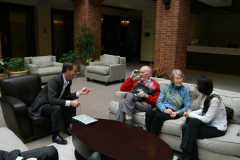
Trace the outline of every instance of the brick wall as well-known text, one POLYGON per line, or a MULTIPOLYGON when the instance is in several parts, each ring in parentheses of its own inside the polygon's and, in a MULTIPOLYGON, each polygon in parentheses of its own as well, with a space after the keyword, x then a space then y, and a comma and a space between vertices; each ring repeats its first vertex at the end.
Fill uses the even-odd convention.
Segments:
MULTIPOLYGON (((98 51, 96 57, 99 57, 101 54, 101 29, 102 25, 101 22, 102 12, 101 10, 102 4, 104 0, 72 0, 74 7, 74 31, 75 37, 78 30, 81 25, 88 25, 91 33, 93 33, 96 37, 97 41, 96 42, 97 49, 98 51)), ((76 46, 75 49, 76 51, 76 46)))
POLYGON ((154 64, 156 67, 159 63, 163 66, 169 75, 173 69, 181 69, 185 73, 186 63, 187 45, 189 25, 190 7, 190 0, 181 0, 171 1, 170 9, 165 9, 162 0, 157 0, 156 7, 156 20, 155 37, 154 60, 154 64))

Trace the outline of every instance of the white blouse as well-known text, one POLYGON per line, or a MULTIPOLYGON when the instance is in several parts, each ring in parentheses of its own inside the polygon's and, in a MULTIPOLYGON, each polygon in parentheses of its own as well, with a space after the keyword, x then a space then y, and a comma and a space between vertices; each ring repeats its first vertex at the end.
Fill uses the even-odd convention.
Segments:
MULTIPOLYGON (((202 115, 202 113, 204 106, 204 101, 206 100, 206 96, 202 98, 201 104, 201 108, 198 110, 191 112, 189 115, 190 118, 195 118, 199 119, 203 122, 208 126, 216 127, 218 130, 225 131, 227 128, 227 119, 225 106, 222 101, 215 97, 210 101, 210 105, 208 110, 205 115, 202 115)), ((217 94, 217 95, 219 94, 214 91, 210 94, 217 94)))

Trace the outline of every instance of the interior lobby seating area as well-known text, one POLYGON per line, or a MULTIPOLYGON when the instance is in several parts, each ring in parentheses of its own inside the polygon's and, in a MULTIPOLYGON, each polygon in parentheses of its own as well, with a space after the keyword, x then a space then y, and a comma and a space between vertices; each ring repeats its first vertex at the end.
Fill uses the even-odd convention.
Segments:
MULTIPOLYGON (((160 66, 165 70, 169 77, 172 69, 181 69, 185 75, 184 84, 191 90, 192 104, 197 109, 201 96, 195 87, 197 79, 203 75, 210 77, 213 81, 215 90, 219 93, 227 107, 233 108, 235 112, 234 118, 229 123, 229 129, 223 137, 197 140, 200 160, 235 160, 240 159, 239 147, 240 133, 240 82, 240 4, 239 0, 184 0, 178 1, 160 0, 42 0, 0 0, 0 60, 10 57, 24 57, 25 66, 28 70, 28 75, 17 77, 0 79, 0 150, 7 150, 20 149, 24 151, 30 150, 45 146, 52 145, 57 148, 60 160, 69 160, 76 159, 76 136, 69 136, 61 131, 60 135, 67 141, 67 145, 53 144, 51 119, 43 117, 33 117, 29 116, 28 108, 46 83, 54 76, 61 73, 63 64, 58 62, 64 53, 71 51, 76 52, 78 73, 72 80, 71 92, 75 92, 84 87, 88 87, 93 90, 86 96, 80 96, 78 100, 81 104, 76 111, 76 115, 84 114, 102 121, 112 121, 117 111, 119 102, 124 95, 119 89, 124 80, 130 76, 133 70, 152 64, 155 68, 160 66), (81 50, 76 40, 84 37, 79 36, 79 26, 87 25, 94 38, 90 37, 94 43, 91 48, 96 51, 83 58, 81 50), (84 60, 94 60, 88 64, 82 76, 79 67, 84 60)), ((182 117, 175 121, 170 120, 164 123, 163 129, 157 139, 167 146, 170 156, 174 153, 173 160, 180 156, 181 128, 186 119, 182 117)), ((145 129, 145 113, 141 112, 134 115, 134 132, 139 130, 135 125, 140 125, 145 129)), ((156 78, 161 88, 170 83, 169 79, 156 78)), ((84 138, 98 142, 98 137, 89 137, 87 133, 84 138)), ((114 140, 114 138, 123 138, 111 134, 106 140, 114 140)), ((107 126, 98 128, 104 131, 112 127, 107 126)), ((111 154, 118 151, 110 148, 111 154)), ((151 146, 147 150, 151 155, 151 146)), ((144 129, 140 131, 145 134, 144 129)), ((87 154, 88 150, 83 150, 87 154)), ((95 143, 100 146, 103 144, 95 143)), ((75 128, 75 132, 79 131, 75 128)))
MULTIPOLYGON (((115 100, 114 95, 119 89, 122 83, 116 82, 112 82, 111 85, 105 86, 104 82, 96 81, 95 80, 91 81, 86 81, 86 78, 84 76, 78 75, 78 77, 73 79, 72 88, 71 87, 72 92, 76 91, 84 86, 90 87, 94 90, 87 96, 78 98, 81 103, 81 107, 77 109, 77 115, 84 114, 88 115, 95 118, 109 119, 109 106, 111 101, 115 100)), ((240 83, 239 85, 240 77, 238 76, 232 76, 221 74, 192 70, 186 70, 185 76, 186 78, 185 83, 195 84, 197 78, 202 75, 206 75, 212 78, 216 88, 223 90, 226 90, 226 92, 240 92, 240 83)), ((74 147, 72 143, 72 137, 67 137, 67 135, 62 134, 65 139, 68 140, 67 146, 58 145, 56 144, 52 144, 51 135, 45 136, 41 138, 35 139, 34 141, 23 144, 23 142, 21 145, 17 144, 13 147, 18 146, 21 148, 34 149, 39 147, 46 146, 50 144, 55 146, 59 150, 64 152, 59 152, 60 156, 60 159, 65 160, 69 156, 74 158, 74 147)), ((138 69, 144 65, 148 65, 148 63, 139 63, 138 59, 136 58, 131 61, 132 62, 127 62, 126 69, 126 79, 134 69, 138 69)), ((2 105, 0 111, 1 112, 0 117, 0 127, 7 127, 7 124, 4 119, 2 111, 2 105)), ((179 153, 175 151, 174 154, 177 156, 179 153)), ((0 145, 0 148, 3 149, 3 145, 0 145)), ((15 134, 14 139, 18 138, 15 134)), ((9 134, 10 138, 13 134, 9 134)), ((20 138, 17 142, 21 142, 20 138)), ((174 157, 174 160, 178 158, 174 157)))

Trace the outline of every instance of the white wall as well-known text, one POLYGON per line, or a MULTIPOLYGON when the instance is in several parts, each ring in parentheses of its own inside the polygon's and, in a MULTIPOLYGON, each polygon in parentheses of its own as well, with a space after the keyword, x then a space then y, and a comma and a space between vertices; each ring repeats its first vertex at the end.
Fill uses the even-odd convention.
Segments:
POLYGON ((141 61, 147 61, 152 62, 154 57, 153 58, 154 52, 154 48, 155 30, 155 23, 156 15, 155 11, 143 11, 142 18, 142 32, 141 49, 141 61), (149 33, 149 37, 148 37, 144 34, 149 33))

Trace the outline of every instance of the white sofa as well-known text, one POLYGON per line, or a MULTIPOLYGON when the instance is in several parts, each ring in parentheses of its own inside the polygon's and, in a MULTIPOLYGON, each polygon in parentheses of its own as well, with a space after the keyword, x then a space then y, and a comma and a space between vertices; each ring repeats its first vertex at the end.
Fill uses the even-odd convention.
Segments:
POLYGON ((6 127, 1 127, 0 130, 0 150, 8 151, 9 152, 15 149, 19 149, 21 151, 27 151, 29 150, 25 144, 10 130, 6 127))
MULTIPOLYGON (((234 115, 233 119, 229 122, 227 131, 225 135, 221 137, 197 140, 198 149, 199 153, 199 158, 202 160, 227 160, 225 159, 234 160, 240 160, 240 151, 239 153, 240 145, 240 93, 232 92, 218 89, 214 88, 215 91, 219 93, 225 104, 227 106, 234 110, 234 115)), ((181 152, 180 146, 181 140, 181 130, 182 126, 185 122, 185 118, 182 117, 176 120, 171 120, 165 121, 161 131, 160 130, 159 138, 163 139, 172 149, 181 152)), ((109 109, 109 119, 114 119, 118 109, 119 102, 124 96, 127 92, 117 91, 114 96, 114 100, 110 102, 109 109)), ((184 83, 182 84, 189 88, 191 97, 191 104, 192 110, 198 109, 201 99, 201 95, 196 89, 194 84, 184 83)), ((145 112, 141 112, 133 115, 133 123, 142 126, 145 130, 145 112)), ((170 81, 165 79, 159 78, 154 78, 160 85, 160 87, 162 90, 164 86, 170 84, 170 81)))
POLYGON ((53 77, 62 72, 62 68, 63 64, 59 62, 56 62, 56 56, 48 55, 50 56, 44 56, 28 57, 24 57, 25 66, 28 70, 28 74, 39 74, 41 78, 42 83, 46 83, 53 77))
POLYGON ((92 79, 100 81, 105 82, 106 85, 108 85, 108 82, 117 81, 115 80, 120 80, 124 81, 125 80, 126 68, 126 58, 124 57, 109 55, 105 54, 101 56, 100 57, 100 61, 92 62, 89 63, 89 66, 86 67, 85 76, 87 79, 88 82, 91 78, 92 79))

